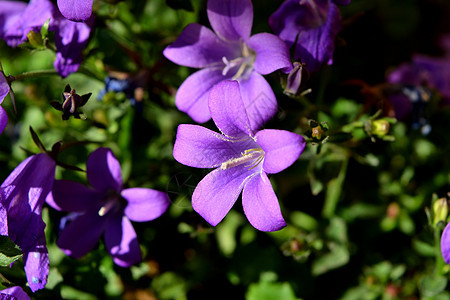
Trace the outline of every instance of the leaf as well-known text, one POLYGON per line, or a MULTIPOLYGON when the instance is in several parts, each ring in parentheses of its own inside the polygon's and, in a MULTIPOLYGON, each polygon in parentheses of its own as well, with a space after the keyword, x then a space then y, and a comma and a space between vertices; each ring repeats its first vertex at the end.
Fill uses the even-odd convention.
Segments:
POLYGON ((282 283, 272 282, 260 282, 255 284, 251 284, 246 294, 246 300, 277 300, 281 299, 286 300, 296 300, 298 299, 295 294, 290 284, 286 282, 282 283))
POLYGON ((9 237, 5 236, 0 236, 0 266, 5 267, 9 266, 12 263, 17 260, 21 258, 23 254, 19 247, 12 242, 9 237))
POLYGON ((444 290, 446 288, 447 284, 447 278, 442 276, 434 275, 428 275, 423 277, 420 281, 420 286, 423 298, 424 297, 432 297, 438 294, 444 290))
POLYGON ((348 263, 350 255, 348 249, 344 246, 337 246, 330 250, 332 251, 324 255, 315 260, 312 265, 312 273, 315 277, 331 270, 342 266, 348 263))

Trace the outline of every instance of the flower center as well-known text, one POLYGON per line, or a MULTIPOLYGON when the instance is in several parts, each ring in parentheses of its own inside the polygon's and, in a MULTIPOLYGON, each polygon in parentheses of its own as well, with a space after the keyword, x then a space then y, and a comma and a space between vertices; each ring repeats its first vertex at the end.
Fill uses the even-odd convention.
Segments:
POLYGON ((100 208, 98 212, 98 215, 102 217, 112 211, 115 211, 120 208, 123 202, 123 200, 120 195, 117 191, 110 189, 106 194, 103 200, 103 204, 100 208))
POLYGON ((253 69, 253 65, 255 61, 256 57, 256 53, 244 43, 242 43, 242 47, 241 56, 231 60, 228 60, 225 56, 221 58, 225 66, 222 72, 222 76, 226 76, 229 71, 237 66, 238 68, 232 79, 236 80, 242 77, 247 77, 253 69))
POLYGON ((220 168, 223 170, 237 166, 245 163, 249 163, 244 167, 249 167, 250 170, 255 168, 256 167, 263 161, 264 157, 264 152, 262 149, 258 148, 253 148, 251 149, 246 150, 241 154, 242 156, 241 157, 233 158, 227 161, 222 163, 220 168))

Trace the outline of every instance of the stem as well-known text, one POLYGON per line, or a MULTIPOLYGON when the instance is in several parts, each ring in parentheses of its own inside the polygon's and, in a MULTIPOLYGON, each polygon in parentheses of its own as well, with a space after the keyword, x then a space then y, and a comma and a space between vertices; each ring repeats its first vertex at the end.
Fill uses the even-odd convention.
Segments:
POLYGON ((325 197, 325 201, 322 213, 323 217, 330 218, 335 214, 336 207, 342 193, 342 190, 346 175, 349 157, 346 155, 342 162, 341 168, 337 177, 332 179, 327 185, 327 188, 325 197))
POLYGON ((45 70, 33 71, 23 73, 16 76, 13 76, 11 75, 7 77, 8 82, 10 83, 17 80, 17 81, 35 78, 50 76, 54 75, 58 75, 58 73, 53 69, 49 70, 45 70))
POLYGON ((436 274, 440 276, 443 275, 443 268, 445 264, 441 252, 440 242, 441 236, 441 229, 437 226, 435 226, 434 229, 435 254, 436 260, 436 274))

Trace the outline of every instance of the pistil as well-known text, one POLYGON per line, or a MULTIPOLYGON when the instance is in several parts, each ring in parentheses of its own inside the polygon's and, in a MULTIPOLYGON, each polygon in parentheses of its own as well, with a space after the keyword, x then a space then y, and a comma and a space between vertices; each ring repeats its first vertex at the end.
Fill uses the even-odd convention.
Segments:
POLYGON ((223 170, 237 166, 245 163, 250 162, 250 164, 244 166, 247 167, 251 167, 248 169, 252 169, 259 165, 264 158, 264 152, 262 149, 254 148, 252 149, 245 150, 241 155, 243 156, 237 158, 233 158, 223 163, 222 163, 220 168, 223 170))

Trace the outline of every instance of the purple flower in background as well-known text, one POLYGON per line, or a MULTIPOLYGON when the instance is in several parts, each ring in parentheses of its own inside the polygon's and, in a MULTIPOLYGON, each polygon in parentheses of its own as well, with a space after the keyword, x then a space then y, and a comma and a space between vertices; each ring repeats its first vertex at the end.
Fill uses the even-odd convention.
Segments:
POLYGON ((56 58, 54 63, 54 67, 63 78, 76 71, 77 71, 82 61, 82 52, 88 41, 93 23, 93 17, 89 19, 86 23, 73 22, 68 20, 62 16, 55 5, 48 0, 31 0, 27 6, 25 3, 14 1, 2 1, 0 8, 0 38, 4 39, 9 46, 14 47, 27 41, 27 34, 31 31, 39 32, 46 21, 50 19, 49 30, 55 32, 56 58))
POLYGON ((0 291, 0 299, 3 300, 30 300, 31 298, 23 291, 21 287, 17 286, 15 286, 0 291))
POLYGON ((54 180, 54 176, 56 163, 50 156, 44 153, 40 153, 29 157, 16 167, 0 187, 0 217, 1 221, 0 230, 0 234, 9 236, 13 242, 17 244, 24 254, 23 258, 25 265, 26 276, 30 287, 33 292, 45 287, 49 269, 49 262, 45 236, 44 232, 45 224, 42 219, 41 210, 47 196, 51 190, 54 180))
POLYGON ((59 9, 62 15, 66 18, 72 21, 85 21, 89 19, 92 13, 93 0, 58 0, 57 3, 59 9))
POLYGON ((252 130, 258 128, 276 113, 277 105, 275 96, 269 84, 262 76, 280 69, 289 72, 292 67, 287 46, 277 36, 267 33, 262 33, 250 36, 253 19, 253 8, 250 0, 209 0, 207 4, 207 13, 213 31, 201 25, 193 23, 188 25, 173 44, 169 45, 163 52, 166 58, 180 65, 201 69, 187 78, 179 88, 176 97, 176 107, 187 114, 198 123, 207 122, 211 117, 208 106, 208 96, 212 87, 223 80, 232 79, 239 81, 245 108, 250 118, 250 123, 252 130))
POLYGON ((245 214, 252 225, 256 228, 263 231, 277 231, 286 225, 281 213, 277 198, 266 174, 278 173, 288 167, 297 160, 305 146, 304 138, 297 134, 282 130, 275 130, 267 129, 256 132, 251 129, 249 117, 240 94, 239 85, 236 81, 224 81, 213 88, 210 94, 209 103, 212 118, 222 135, 198 125, 183 124, 179 126, 173 152, 174 157, 178 162, 192 167, 203 168, 215 168, 197 186, 192 197, 193 208, 209 223, 214 226, 222 220, 231 208, 243 190, 242 201, 245 214))
POLYGON ((305 68, 311 72, 318 71, 323 63, 332 64, 333 58, 335 38, 341 29, 341 18, 339 10, 336 4, 346 5, 350 3, 350 0, 333 1, 327 0, 287 0, 269 17, 269 23, 272 29, 281 39, 285 41, 289 48, 294 47, 294 59, 306 64, 305 68))
POLYGON ((441 252, 445 262, 448 264, 450 264, 450 223, 448 223, 445 228, 442 234, 441 239, 441 252))
POLYGON ((99 148, 90 154, 87 163, 87 178, 92 188, 76 182, 61 180, 55 180, 52 192, 47 199, 48 203, 56 209, 80 214, 63 229, 57 242, 58 246, 68 255, 78 258, 82 257, 95 247, 100 237, 104 232, 106 246, 115 263, 120 266, 127 267, 139 262, 142 258, 136 234, 130 221, 142 222, 156 219, 164 213, 169 205, 169 199, 166 193, 146 188, 133 188, 123 189, 120 165, 109 148, 99 148))
MULTIPOLYGON (((9 92, 10 91, 10 87, 3 73, 3 72, 0 71, 0 104, 1 104, 6 96, 9 92)), ((6 113, 4 109, 0 106, 0 134, 1 134, 6 126, 8 118, 6 113)))

